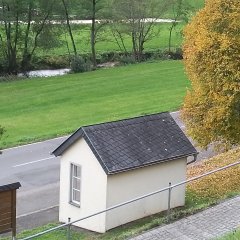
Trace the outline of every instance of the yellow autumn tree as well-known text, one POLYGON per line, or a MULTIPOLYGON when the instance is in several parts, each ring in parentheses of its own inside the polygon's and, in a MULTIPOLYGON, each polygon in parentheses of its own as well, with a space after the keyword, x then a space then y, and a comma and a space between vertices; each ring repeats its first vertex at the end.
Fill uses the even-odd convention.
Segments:
POLYGON ((206 147, 209 143, 214 142, 226 147, 231 145, 240 143, 240 0, 206 0, 205 7, 199 11, 189 24, 186 27, 184 31, 184 42, 183 46, 184 56, 184 61, 187 74, 191 82, 191 87, 187 92, 181 112, 182 117, 186 125, 187 130, 191 137, 202 147, 206 147))

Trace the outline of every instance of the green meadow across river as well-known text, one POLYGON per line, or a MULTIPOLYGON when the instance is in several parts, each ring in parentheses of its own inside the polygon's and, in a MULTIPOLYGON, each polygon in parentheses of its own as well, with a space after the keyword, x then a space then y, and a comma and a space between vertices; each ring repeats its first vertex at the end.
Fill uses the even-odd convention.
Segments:
POLYGON ((63 76, 44 78, 37 78, 6 82, 0 82, 0 123, 6 130, 1 142, 1 148, 9 147, 67 134, 72 132, 80 126, 152 113, 177 110, 180 107, 189 84, 181 61, 157 61, 100 70, 78 74, 71 74, 63 76))

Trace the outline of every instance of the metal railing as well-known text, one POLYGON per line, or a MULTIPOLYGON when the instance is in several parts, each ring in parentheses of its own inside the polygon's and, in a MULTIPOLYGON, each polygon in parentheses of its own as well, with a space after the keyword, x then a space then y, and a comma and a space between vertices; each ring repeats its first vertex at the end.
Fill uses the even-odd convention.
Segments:
POLYGON ((171 193, 172 189, 185 184, 199 179, 215 173, 226 169, 240 164, 240 161, 233 163, 225 166, 208 172, 203 174, 178 183, 174 184, 169 183, 169 186, 158 190, 127 201, 121 203, 108 208, 104 210, 100 211, 97 212, 87 216, 73 221, 72 222, 70 218, 68 218, 68 223, 63 224, 52 228, 33 235, 19 240, 27 240, 35 238, 64 227, 68 227, 67 232, 67 239, 70 240, 70 228, 72 224, 79 222, 92 217, 112 210, 129 204, 140 200, 157 194, 168 190, 168 203, 167 216, 168 222, 170 219, 171 199, 171 193))

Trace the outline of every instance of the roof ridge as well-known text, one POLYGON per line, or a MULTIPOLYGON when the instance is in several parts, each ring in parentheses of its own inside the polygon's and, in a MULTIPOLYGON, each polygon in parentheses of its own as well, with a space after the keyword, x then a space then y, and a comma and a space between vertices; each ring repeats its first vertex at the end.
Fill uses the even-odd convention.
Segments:
MULTIPOLYGON (((128 126, 140 124, 144 122, 145 122, 147 121, 142 120, 142 121, 137 123, 135 122, 134 122, 127 124, 120 126, 122 125, 111 126, 113 127, 108 127, 107 130, 113 129, 116 128, 121 128, 126 127, 126 125, 128 126)), ((85 126, 84 127, 86 130, 89 127, 93 127, 101 125, 105 125, 103 124, 95 124, 97 125, 85 126)), ((106 130, 107 129, 101 128, 103 129, 93 129, 92 131, 94 132, 106 130)), ((149 119, 147 122, 150 122, 158 120, 159 119, 149 119)), ((130 119, 125 119, 128 120, 133 120, 136 118, 132 118, 130 119)), ((111 123, 116 123, 114 122, 108 122, 111 123)), ((148 116, 150 115, 145 115, 148 116)), ((141 116, 144 117, 146 116, 141 116)), ((117 120, 116 122, 118 122, 117 120)), ((120 120, 119 122, 121 122, 120 120)))
POLYGON ((55 156, 62 155, 65 151, 67 149, 80 138, 83 137, 103 169, 107 175, 136 168, 166 161, 167 159, 172 160, 177 159, 181 156, 185 157, 196 154, 197 151, 169 112, 163 112, 130 118, 104 123, 86 126, 82 126, 53 152, 55 156))
POLYGON ((89 127, 101 125, 113 123, 126 121, 127 120, 132 120, 144 117, 159 115, 166 114, 166 113, 170 114, 169 111, 164 111, 166 112, 156 113, 155 113, 143 115, 133 117, 121 119, 110 121, 104 122, 93 124, 88 125, 84 125, 78 128, 87 128, 89 127))

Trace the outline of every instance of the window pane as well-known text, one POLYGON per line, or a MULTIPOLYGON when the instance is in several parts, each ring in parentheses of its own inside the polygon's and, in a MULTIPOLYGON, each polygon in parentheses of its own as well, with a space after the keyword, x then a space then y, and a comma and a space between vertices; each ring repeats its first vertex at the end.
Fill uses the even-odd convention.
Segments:
POLYGON ((80 202, 80 191, 73 190, 73 201, 80 202))
POLYGON ((73 176, 77 176, 77 166, 74 165, 73 168, 73 176))
POLYGON ((80 179, 74 178, 73 179, 73 188, 76 189, 80 190, 80 179))
POLYGON ((80 167, 77 166, 77 170, 75 171, 77 171, 77 175, 75 176, 80 177, 81 171, 80 172, 80 167))
POLYGON ((75 165, 73 165, 73 176, 78 177, 80 177, 80 167, 75 165))
POLYGON ((80 203, 80 187, 81 181, 80 183, 81 171, 81 167, 73 164, 71 164, 71 197, 70 201, 74 202, 78 204, 80 203))

